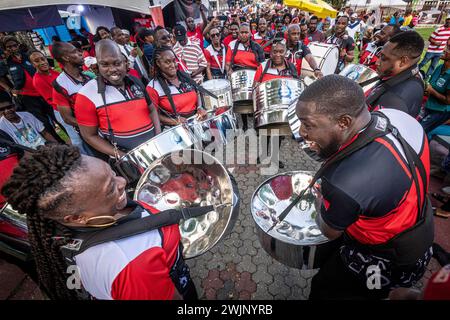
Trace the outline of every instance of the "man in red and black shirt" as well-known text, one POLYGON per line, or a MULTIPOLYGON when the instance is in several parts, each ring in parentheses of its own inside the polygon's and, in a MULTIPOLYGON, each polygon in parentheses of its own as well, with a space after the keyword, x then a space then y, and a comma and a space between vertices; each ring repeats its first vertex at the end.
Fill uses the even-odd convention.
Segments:
POLYGON ((267 43, 272 39, 274 35, 267 27, 267 23, 266 19, 262 18, 261 17, 258 21, 258 31, 253 37, 255 42, 259 44, 263 48, 266 58, 270 56, 271 49, 271 45, 267 43))
POLYGON ((128 151, 147 141, 157 134, 161 132, 158 112, 147 98, 144 85, 138 80, 127 75, 126 60, 116 43, 110 40, 101 40, 96 45, 96 54, 100 76, 86 84, 78 93, 75 104, 75 114, 81 134, 87 143, 98 151, 106 155, 118 157, 122 156, 128 151))
POLYGON ((238 39, 239 35, 239 24, 236 22, 232 22, 229 27, 229 30, 230 34, 223 39, 223 43, 228 49, 229 44, 233 41, 238 39))
POLYGON ((317 195, 316 209, 318 213, 316 223, 326 237, 335 241, 327 244, 332 251, 320 257, 319 273, 313 278, 310 299, 382 299, 387 297, 391 288, 397 286, 410 287, 423 276, 432 254, 433 230, 432 211, 426 196, 429 179, 429 149, 426 135, 418 122, 404 112, 392 109, 383 109, 382 113, 370 114, 366 106, 364 92, 358 84, 350 79, 337 75, 329 75, 315 82, 303 91, 298 103, 296 113, 301 122, 300 135, 310 145, 310 149, 325 160, 320 178, 320 187, 316 187, 317 195))
POLYGON ((207 67, 206 72, 208 80, 216 79, 221 78, 226 78, 225 65, 225 60, 227 49, 221 42, 221 37, 220 32, 218 28, 212 28, 209 33, 210 37, 212 43, 204 50, 204 54, 207 62, 207 67))
POLYGON ((359 57, 359 63, 364 65, 376 71, 376 62, 380 57, 382 48, 389 40, 393 36, 402 31, 398 25, 388 25, 384 27, 378 32, 374 35, 375 41, 368 43, 364 45, 359 57))
POLYGON ((334 34, 327 38, 326 43, 331 44, 337 45, 339 48, 339 60, 337 68, 336 73, 339 73, 345 66, 353 61, 354 57, 355 42, 352 37, 351 37, 346 33, 346 29, 349 23, 349 17, 344 15, 337 18, 335 26, 335 30, 334 34))
POLYGON ((301 31, 300 30, 300 26, 297 24, 291 24, 288 28, 288 36, 286 57, 288 61, 296 67, 298 75, 301 75, 303 57, 305 58, 310 65, 314 72, 315 76, 319 78, 323 76, 321 71, 318 67, 316 62, 309 49, 304 42, 300 40, 301 31))
POLYGON ((230 74, 234 71, 241 69, 251 69, 256 70, 260 63, 265 60, 264 53, 260 45, 255 42, 251 40, 250 29, 249 25, 247 23, 243 23, 240 27, 239 32, 239 37, 235 40, 230 43, 228 49, 226 56, 226 65, 227 73, 230 74))

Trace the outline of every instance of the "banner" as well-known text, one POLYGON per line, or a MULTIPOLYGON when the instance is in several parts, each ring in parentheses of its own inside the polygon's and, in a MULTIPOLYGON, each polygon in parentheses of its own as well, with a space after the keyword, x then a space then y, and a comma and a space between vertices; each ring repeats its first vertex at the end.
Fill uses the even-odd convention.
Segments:
POLYGON ((23 9, 18 9, 4 10, 0 11, 1 18, 0 21, 0 32, 7 32, 22 31, 53 26, 62 25, 63 21, 59 14, 58 10, 56 6, 44 6, 42 7, 34 7, 23 9))

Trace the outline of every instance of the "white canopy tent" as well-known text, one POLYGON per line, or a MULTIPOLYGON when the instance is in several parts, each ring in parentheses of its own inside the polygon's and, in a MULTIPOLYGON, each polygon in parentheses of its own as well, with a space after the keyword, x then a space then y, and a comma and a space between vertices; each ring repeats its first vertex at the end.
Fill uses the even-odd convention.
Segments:
MULTIPOLYGON (((54 5, 91 5, 113 7, 141 13, 149 13, 150 1, 148 0, 135 0, 131 1, 117 0, 0 0, 0 10, 7 10, 12 9, 27 8, 39 6, 54 5)), ((163 8, 173 0, 153 0, 154 6, 162 5, 160 6, 163 8)))
POLYGON ((347 5, 349 5, 353 7, 368 7, 366 8, 375 7, 381 7, 379 6, 386 7, 394 7, 403 8, 407 6, 407 2, 406 2, 402 0, 369 0, 371 1, 363 0, 349 0, 351 1, 347 1, 347 5))

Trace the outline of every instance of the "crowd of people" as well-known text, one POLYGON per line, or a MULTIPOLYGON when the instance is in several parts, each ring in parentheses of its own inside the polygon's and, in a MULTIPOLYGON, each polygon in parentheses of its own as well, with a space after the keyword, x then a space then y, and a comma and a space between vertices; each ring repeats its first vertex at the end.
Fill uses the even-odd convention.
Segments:
MULTIPOLYGON (((221 15, 209 16, 207 8, 200 6, 201 23, 190 16, 171 29, 160 26, 150 29, 136 23, 131 30, 98 27, 94 35, 85 30, 71 31, 72 41, 62 42, 56 35, 50 47, 51 58, 40 51, 27 49, 15 36, 5 35, 2 39, 2 60, 0 66, 0 186, 4 184, 2 202, 8 201, 18 212, 27 214, 29 236, 43 290, 53 299, 74 299, 88 296, 100 299, 197 299, 197 293, 181 255, 180 233, 175 225, 111 238, 69 255, 71 262, 81 269, 82 290, 69 290, 66 285, 67 248, 76 247, 73 241, 112 226, 119 227, 155 214, 156 210, 143 203, 127 201, 126 181, 115 173, 108 163, 161 133, 165 129, 185 123, 190 116, 205 120, 207 115, 198 93, 203 81, 229 78, 233 72, 243 69, 255 70, 254 85, 278 78, 301 78, 305 58, 316 80, 301 94, 296 112, 301 122, 300 134, 320 157, 332 163, 324 170, 318 198, 322 199, 317 222, 322 232, 333 241, 334 248, 312 283, 311 299, 364 298, 386 298, 394 287, 410 287, 422 277, 433 253, 432 209, 427 198, 430 169, 428 138, 441 134, 450 118, 450 18, 431 35, 425 57, 419 64, 426 42, 415 30, 417 12, 406 11, 404 16, 396 14, 386 23, 376 20, 374 11, 356 13, 346 6, 334 20, 279 6, 259 6, 256 11, 232 10, 221 15), (377 72, 375 87, 365 91, 354 81, 339 75, 324 76, 309 47, 312 42, 338 46, 339 53, 336 75, 353 62, 377 72), (367 270, 372 265, 382 266, 383 285, 381 290, 370 291, 365 285, 367 270)), ((449 199, 438 211, 442 217, 450 216, 449 199)), ((450 170, 450 155, 444 159, 442 170, 450 170)), ((243 130, 248 130, 248 116, 242 115, 243 130)))

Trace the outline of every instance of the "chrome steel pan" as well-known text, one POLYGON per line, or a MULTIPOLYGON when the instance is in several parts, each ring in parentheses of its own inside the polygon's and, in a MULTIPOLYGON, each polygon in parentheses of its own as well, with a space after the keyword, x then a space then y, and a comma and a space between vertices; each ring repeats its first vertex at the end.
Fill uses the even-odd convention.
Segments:
POLYGON ((188 123, 187 125, 189 129, 196 138, 197 141, 202 143, 202 146, 205 147, 213 142, 216 146, 225 145, 231 141, 236 135, 238 131, 237 122, 235 115, 233 112, 232 108, 226 108, 224 107, 208 111, 208 119, 201 121, 197 121, 195 116, 188 119, 188 123))
POLYGON ((231 88, 231 85, 229 81, 225 79, 213 79, 202 83, 202 87, 203 87, 218 97, 218 100, 206 94, 204 96, 204 103, 205 101, 204 108, 207 110, 214 110, 220 107, 232 107, 233 103, 231 88))
POLYGON ((257 188, 252 197, 250 204, 252 216, 256 224, 258 236, 262 246, 271 256, 282 263, 291 267, 312 269, 314 265, 314 258, 316 246, 328 242, 328 240, 320 231, 315 221, 316 211, 314 203, 315 201, 315 195, 309 190, 304 197, 291 211, 287 217, 268 233, 267 232, 272 225, 274 220, 291 202, 301 191, 307 187, 315 172, 307 171, 293 171, 276 175, 266 180, 257 188))
POLYGON ((253 113, 253 82, 256 71, 248 69, 241 70, 235 71, 231 74, 230 79, 233 99, 234 113, 241 113, 245 114, 249 113, 253 113))
MULTIPOLYGON (((358 64, 348 64, 339 74, 355 81, 359 84, 371 79, 378 77, 377 72, 364 65, 358 64)), ((362 87, 364 92, 366 93, 376 85, 377 81, 371 83, 362 87)))
POLYGON ((187 148, 196 147, 197 140, 187 128, 181 125, 165 130, 153 138, 130 151, 115 163, 114 167, 116 172, 123 177, 127 179, 128 183, 135 183, 139 180, 146 169, 157 159, 171 152, 187 148))
POLYGON ((236 183, 226 169, 217 159, 205 152, 191 149, 186 149, 168 154, 152 163, 141 177, 134 194, 134 200, 142 201, 159 210, 172 209, 178 209, 182 207, 205 206, 209 205, 220 206, 214 211, 210 212, 203 216, 180 221, 179 227, 181 235, 181 241, 184 247, 184 258, 191 258, 201 255, 209 250, 231 231, 239 213, 239 202, 240 198, 236 183))
POLYGON ((255 127, 258 129, 268 129, 270 135, 273 128, 273 133, 277 132, 281 135, 291 135, 291 131, 288 122, 288 107, 297 100, 304 89, 304 85, 302 81, 294 79, 274 79, 262 83, 256 87, 254 94, 255 127))

